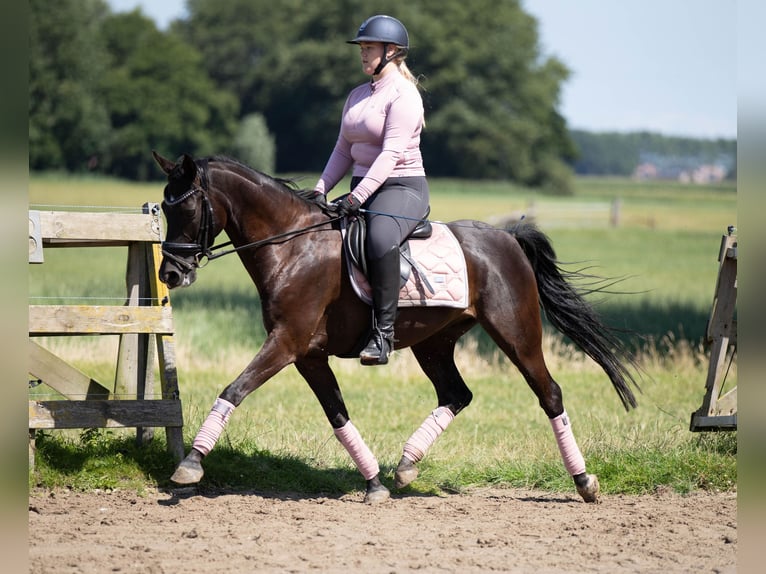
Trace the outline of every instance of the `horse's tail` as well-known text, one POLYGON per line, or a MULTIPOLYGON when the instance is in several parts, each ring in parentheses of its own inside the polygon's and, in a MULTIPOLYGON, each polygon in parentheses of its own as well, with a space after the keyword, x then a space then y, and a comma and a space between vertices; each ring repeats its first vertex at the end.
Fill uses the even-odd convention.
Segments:
POLYGON ((630 384, 640 390, 629 366, 638 367, 612 329, 605 325, 591 304, 584 299, 585 294, 602 291, 603 287, 590 287, 586 289, 579 289, 570 282, 584 279, 593 280, 593 276, 577 271, 567 271, 561 268, 551 243, 547 236, 532 223, 522 223, 509 230, 516 239, 533 267, 537 281, 540 304, 551 324, 570 339, 602 368, 609 377, 626 410, 638 406, 630 384))

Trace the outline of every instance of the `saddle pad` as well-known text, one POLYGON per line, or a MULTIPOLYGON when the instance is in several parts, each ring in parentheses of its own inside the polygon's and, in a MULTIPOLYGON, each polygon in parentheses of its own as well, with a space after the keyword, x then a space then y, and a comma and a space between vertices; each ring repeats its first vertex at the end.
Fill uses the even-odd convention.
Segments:
MULTIPOLYGON (((404 307, 430 306, 439 307, 466 308, 468 304, 468 286, 466 265, 464 255, 456 238, 446 225, 439 223, 433 225, 433 234, 428 239, 415 239, 409 241, 412 260, 416 262, 418 269, 412 269, 408 280, 400 291, 399 306, 404 307), (419 272, 423 272, 435 292, 431 292, 420 277, 419 272)), ((367 304, 372 304, 372 296, 369 282, 358 267, 347 258, 352 286, 359 297, 367 304)))

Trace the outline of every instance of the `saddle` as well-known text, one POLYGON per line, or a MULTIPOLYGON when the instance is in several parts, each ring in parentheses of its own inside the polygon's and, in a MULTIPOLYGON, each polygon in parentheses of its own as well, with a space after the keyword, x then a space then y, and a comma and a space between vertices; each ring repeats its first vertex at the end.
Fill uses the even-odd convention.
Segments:
MULTIPOLYGON (((466 262, 458 241, 446 225, 432 226, 430 222, 424 221, 417 226, 400 247, 400 284, 399 307, 448 307, 465 309, 468 304, 468 286, 466 262)), ((365 248, 366 222, 363 217, 353 216, 341 221, 343 237, 343 249, 353 290, 363 302, 372 305, 372 294, 367 273, 366 252, 365 248)), ((357 357, 369 339, 369 330, 347 354, 337 354, 342 358, 357 357)))
MULTIPOLYGON (((356 266, 367 279, 369 277, 365 245, 367 231, 366 220, 363 216, 349 217, 346 222, 346 231, 344 237, 344 245, 346 253, 352 264, 356 266)), ((400 247, 400 288, 406 284, 410 276, 413 267, 417 269, 417 265, 412 257, 409 242, 410 240, 425 239, 431 237, 433 230, 431 222, 427 220, 430 213, 430 206, 423 219, 419 222, 400 247)), ((429 289, 433 292, 429 285, 429 289)))

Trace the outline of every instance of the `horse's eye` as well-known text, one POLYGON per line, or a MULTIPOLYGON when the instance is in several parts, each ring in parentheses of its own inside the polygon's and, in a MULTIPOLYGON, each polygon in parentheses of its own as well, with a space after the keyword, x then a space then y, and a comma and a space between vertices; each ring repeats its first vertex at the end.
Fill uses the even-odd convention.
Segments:
POLYGON ((184 201, 179 206, 180 211, 185 215, 192 215, 196 213, 197 209, 197 201, 184 201))

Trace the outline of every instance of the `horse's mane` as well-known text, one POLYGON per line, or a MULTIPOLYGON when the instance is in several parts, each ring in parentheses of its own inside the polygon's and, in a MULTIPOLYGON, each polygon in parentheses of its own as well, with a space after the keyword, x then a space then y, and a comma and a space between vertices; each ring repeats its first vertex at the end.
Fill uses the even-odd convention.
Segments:
POLYGON ((274 177, 253 168, 236 159, 222 155, 215 155, 205 159, 209 162, 217 162, 229 164, 234 166, 245 173, 247 177, 259 185, 269 185, 290 193, 308 203, 315 204, 318 202, 314 200, 314 193, 313 189, 300 188, 296 180, 289 178, 274 177))

